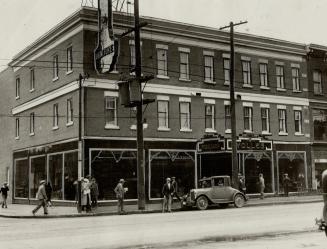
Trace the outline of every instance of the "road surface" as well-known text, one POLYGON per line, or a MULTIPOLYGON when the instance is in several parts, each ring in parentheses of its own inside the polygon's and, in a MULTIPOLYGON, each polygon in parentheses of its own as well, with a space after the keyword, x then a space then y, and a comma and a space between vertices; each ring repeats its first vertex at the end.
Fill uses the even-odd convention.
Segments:
POLYGON ((322 203, 311 203, 309 204, 301 204, 268 206, 241 208, 213 209, 205 211, 193 211, 170 213, 143 214, 119 216, 107 216, 91 217, 44 219, 20 219, 0 218, 0 247, 8 249, 25 248, 23 249, 36 248, 58 249, 63 248, 134 248, 167 248, 182 247, 188 243, 195 243, 200 242, 208 246, 213 242, 223 244, 232 237, 239 239, 250 238, 254 236, 260 236, 269 236, 284 233, 303 232, 302 238, 316 229, 314 222, 314 218, 321 215, 322 203))

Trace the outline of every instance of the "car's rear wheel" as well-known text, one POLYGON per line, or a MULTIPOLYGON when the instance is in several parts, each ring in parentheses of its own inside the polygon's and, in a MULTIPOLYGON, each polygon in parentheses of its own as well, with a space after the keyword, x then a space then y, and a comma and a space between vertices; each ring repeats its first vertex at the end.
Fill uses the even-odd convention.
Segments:
POLYGON ((237 194, 234 198, 234 203, 235 207, 239 208, 243 207, 245 203, 245 199, 241 194, 237 194))
POLYGON ((209 202, 208 204, 208 200, 205 196, 201 196, 197 199, 196 204, 197 208, 200 210, 206 210, 208 208, 209 202))

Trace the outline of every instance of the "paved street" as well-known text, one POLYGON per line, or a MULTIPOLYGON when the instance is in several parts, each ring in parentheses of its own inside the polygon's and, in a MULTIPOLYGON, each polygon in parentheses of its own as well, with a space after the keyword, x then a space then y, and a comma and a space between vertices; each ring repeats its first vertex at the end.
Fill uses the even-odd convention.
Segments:
POLYGON ((195 243, 200 240, 205 245, 212 241, 221 242, 228 247, 224 242, 231 238, 243 239, 253 236, 261 236, 291 232, 304 231, 303 238, 311 231, 315 231, 314 218, 321 215, 322 203, 279 205, 274 206, 252 207, 240 209, 233 208, 223 209, 215 209, 204 211, 195 211, 171 213, 141 214, 136 215, 91 217, 48 219, 22 219, 2 218, 0 223, 1 231, 0 236, 1 248, 55 248, 109 248, 128 247, 135 248, 150 244, 153 248, 165 246, 169 248, 185 246, 186 241, 195 243))

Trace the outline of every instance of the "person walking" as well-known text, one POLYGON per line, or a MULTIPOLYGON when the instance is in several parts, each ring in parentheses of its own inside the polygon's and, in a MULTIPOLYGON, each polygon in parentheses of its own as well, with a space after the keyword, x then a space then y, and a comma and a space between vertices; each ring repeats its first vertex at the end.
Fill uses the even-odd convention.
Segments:
POLYGON ((283 177, 283 184, 284 190, 284 194, 287 198, 289 195, 289 189, 291 181, 290 178, 289 178, 287 173, 285 173, 283 177))
POLYGON ((86 178, 85 177, 82 181, 81 186, 81 203, 82 211, 83 211, 89 212, 91 210, 91 206, 90 204, 91 200, 90 191, 90 183, 88 179, 86 178))
POLYGON ((260 173, 259 176, 259 187, 260 195, 260 199, 264 199, 264 193, 265 185, 265 181, 262 173, 260 173))
POLYGON ((124 179, 120 179, 114 190, 116 197, 118 201, 117 206, 118 210, 118 214, 123 214, 125 213, 124 208, 124 196, 128 189, 123 186, 125 182, 124 179))
POLYGON ((47 197, 46 193, 45 186, 46 181, 45 180, 41 180, 38 189, 36 196, 36 197, 38 200, 38 204, 35 209, 34 208, 32 212, 34 216, 38 210, 43 206, 44 212, 45 216, 46 215, 48 214, 47 205, 46 200, 47 202, 47 197))
POLYGON ((47 182, 46 186, 45 184, 45 189, 47 197, 47 203, 48 207, 51 207, 52 205, 51 200, 52 192, 53 190, 50 182, 47 182))
POLYGON ((163 187, 162 191, 163 197, 163 203, 162 210, 163 214, 166 210, 169 212, 171 212, 171 209, 172 197, 175 191, 173 185, 171 184, 171 180, 170 178, 166 178, 166 182, 163 187))
POLYGON ((91 206, 92 208, 96 208, 97 206, 97 202, 99 194, 98 185, 95 178, 93 176, 91 179, 90 189, 91 193, 91 206))
POLYGON ((3 185, 0 190, 0 191, 2 195, 2 208, 7 208, 7 198, 9 189, 7 181, 6 183, 5 181, 3 185))
POLYGON ((246 189, 245 180, 242 174, 239 174, 239 191, 243 193, 245 196, 246 194, 246 189))
POLYGON ((179 197, 178 190, 178 184, 176 180, 176 177, 173 176, 171 179, 172 179, 172 184, 174 191, 173 196, 171 197, 175 197, 177 198, 179 202, 181 202, 181 198, 179 197))

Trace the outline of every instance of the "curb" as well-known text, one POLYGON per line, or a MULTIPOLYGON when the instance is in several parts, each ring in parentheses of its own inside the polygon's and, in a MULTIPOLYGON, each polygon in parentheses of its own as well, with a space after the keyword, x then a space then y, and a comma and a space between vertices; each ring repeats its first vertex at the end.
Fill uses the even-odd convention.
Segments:
MULTIPOLYGON (((117 212, 103 212, 99 213, 87 213, 79 214, 81 213, 74 214, 52 215, 42 215, 38 216, 28 215, 12 215, 0 214, 1 219, 2 218, 10 218, 31 219, 43 219, 64 218, 75 218, 86 217, 107 216, 111 216, 118 215, 117 212)), ((303 201, 298 200, 300 201, 288 201, 264 203, 249 203, 244 206, 244 208, 251 207, 269 206, 282 205, 303 204, 314 203, 323 202, 323 200, 306 200, 308 201, 302 200, 303 201)), ((135 211, 129 211, 124 214, 125 215, 142 214, 161 213, 161 210, 137 210, 135 211)), ((188 210, 177 209, 173 209, 173 212, 184 212, 188 210)))

